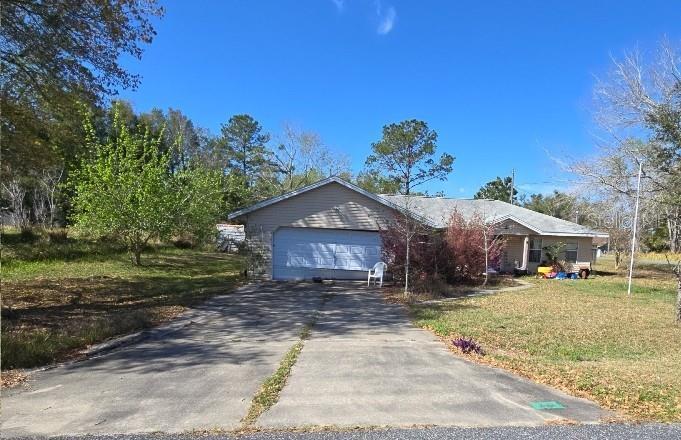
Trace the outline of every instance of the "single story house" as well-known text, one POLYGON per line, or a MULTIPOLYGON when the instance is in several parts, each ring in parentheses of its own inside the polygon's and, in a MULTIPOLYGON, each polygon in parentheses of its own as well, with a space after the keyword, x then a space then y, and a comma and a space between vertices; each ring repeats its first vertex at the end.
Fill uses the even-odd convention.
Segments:
MULTIPOLYGON (((249 248, 251 271, 260 276, 278 280, 305 279, 320 277, 327 279, 365 279, 367 270, 382 259, 380 230, 385 229, 394 216, 400 214, 407 200, 406 196, 373 194, 337 177, 330 177, 286 194, 268 199, 230 214, 229 220, 245 224, 246 240, 249 248)), ((608 236, 584 226, 496 200, 465 200, 434 197, 409 196, 409 210, 430 227, 445 228, 451 212, 455 209, 465 216, 476 212, 497 226, 497 233, 504 236, 507 244, 499 269, 506 272, 521 268, 533 273, 545 257, 543 248, 555 242, 565 243, 565 260, 573 262, 578 261, 591 262, 593 258, 593 239, 608 236)))

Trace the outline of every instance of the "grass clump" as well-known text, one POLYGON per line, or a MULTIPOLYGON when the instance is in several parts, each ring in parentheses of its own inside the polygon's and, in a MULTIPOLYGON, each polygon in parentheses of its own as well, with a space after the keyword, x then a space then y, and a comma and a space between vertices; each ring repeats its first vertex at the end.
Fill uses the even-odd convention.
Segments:
MULTIPOLYGON (((319 311, 317 311, 310 322, 304 326, 299 335, 299 340, 288 351, 282 359, 276 371, 264 381, 261 387, 252 400, 251 405, 246 415, 242 420, 242 428, 247 430, 252 428, 258 418, 266 411, 276 404, 291 372, 304 346, 305 341, 309 338, 312 330, 319 316, 319 311)), ((333 293, 325 293, 322 298, 321 308, 333 297, 333 293)))
POLYGON ((300 340, 293 345, 283 357, 276 371, 269 377, 264 382, 259 390, 253 398, 247 414, 242 421, 245 428, 251 427, 260 416, 275 404, 276 404, 290 374, 304 346, 305 340, 309 338, 313 326, 316 320, 316 319, 304 327, 300 334, 300 340))
POLYGON ((674 323, 675 281, 663 268, 639 270, 636 275, 632 297, 626 296, 626 277, 624 271, 617 271, 600 261, 598 274, 587 280, 532 280, 537 285, 530 289, 477 298, 463 298, 454 302, 432 305, 415 305, 411 308, 415 322, 447 339, 460 337, 473 338, 486 348, 487 356, 475 360, 508 369, 537 381, 557 387, 576 395, 592 399, 609 408, 620 411, 633 419, 672 422, 681 422, 681 377, 678 373, 681 362, 681 326, 674 323))
POLYGON ((254 397, 247 414, 242 421, 245 427, 252 426, 259 417, 262 414, 277 403, 280 395, 304 345, 304 339, 301 339, 292 346, 282 359, 276 371, 269 377, 265 381, 254 397))

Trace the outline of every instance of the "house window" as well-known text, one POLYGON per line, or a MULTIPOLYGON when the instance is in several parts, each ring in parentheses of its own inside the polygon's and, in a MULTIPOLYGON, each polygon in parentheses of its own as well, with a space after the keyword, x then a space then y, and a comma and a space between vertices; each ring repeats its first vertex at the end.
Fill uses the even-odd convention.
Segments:
POLYGON ((565 248, 565 259, 567 262, 574 263, 577 261, 578 247, 577 243, 571 242, 573 243, 566 243, 565 248))
POLYGON ((529 262, 535 263, 539 263, 541 261, 542 245, 542 240, 539 238, 531 238, 529 244, 529 262))

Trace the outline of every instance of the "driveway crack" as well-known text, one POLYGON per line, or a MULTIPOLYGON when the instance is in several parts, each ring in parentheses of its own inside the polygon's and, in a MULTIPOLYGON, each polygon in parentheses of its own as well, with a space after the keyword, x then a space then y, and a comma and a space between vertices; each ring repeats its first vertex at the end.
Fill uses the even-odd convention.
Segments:
POLYGON ((252 429, 260 416, 276 404, 282 391, 286 385, 289 376, 304 346, 305 342, 310 336, 312 329, 317 322, 325 306, 334 296, 334 292, 326 292, 321 297, 322 300, 320 306, 305 325, 299 334, 299 339, 291 346, 282 359, 274 373, 265 380, 258 391, 254 396, 252 400, 247 413, 241 422, 241 430, 247 430, 252 429))

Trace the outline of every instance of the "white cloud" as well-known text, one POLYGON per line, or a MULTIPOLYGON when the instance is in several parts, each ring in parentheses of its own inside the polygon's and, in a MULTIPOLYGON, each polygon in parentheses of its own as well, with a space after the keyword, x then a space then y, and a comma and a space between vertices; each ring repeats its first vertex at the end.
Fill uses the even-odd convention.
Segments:
POLYGON ((379 24, 377 28, 377 33, 380 35, 385 35, 389 33, 393 29, 397 16, 396 12, 395 7, 389 6, 384 12, 380 6, 380 3, 378 3, 377 10, 379 17, 379 24))
POLYGON ((344 10, 345 4, 345 0, 332 0, 333 3, 338 11, 338 12, 342 12, 344 10))

